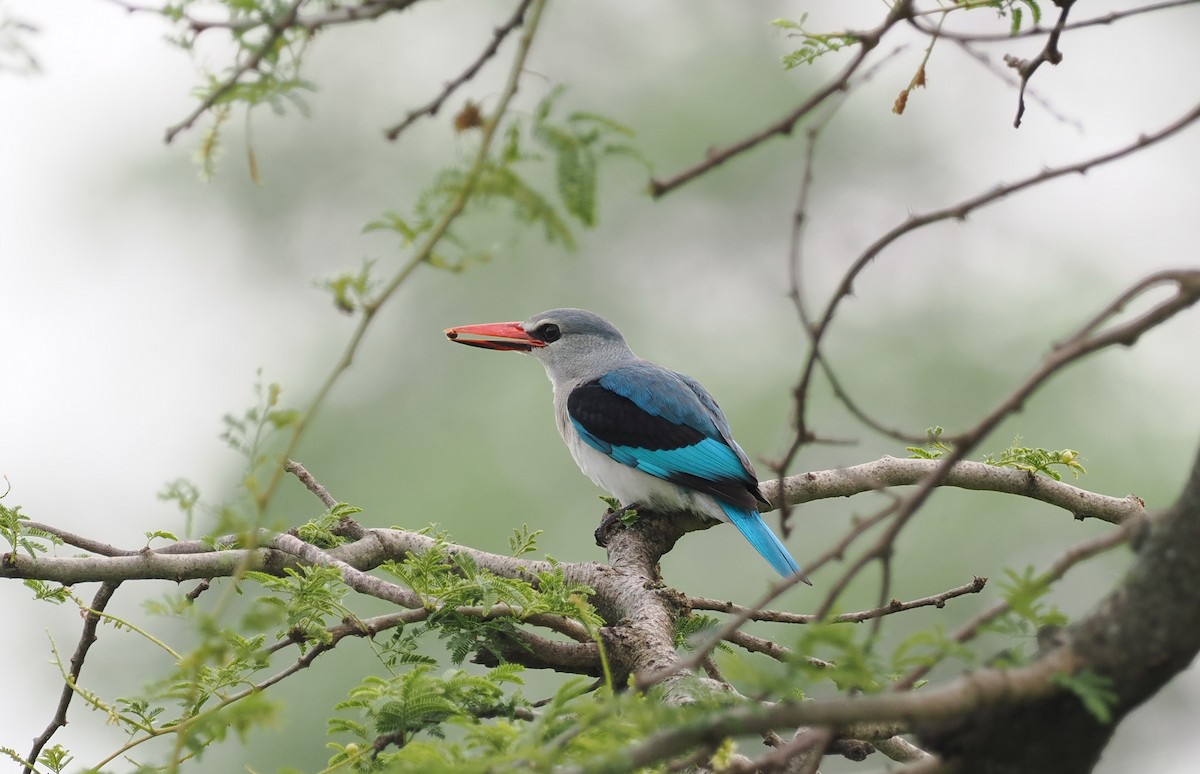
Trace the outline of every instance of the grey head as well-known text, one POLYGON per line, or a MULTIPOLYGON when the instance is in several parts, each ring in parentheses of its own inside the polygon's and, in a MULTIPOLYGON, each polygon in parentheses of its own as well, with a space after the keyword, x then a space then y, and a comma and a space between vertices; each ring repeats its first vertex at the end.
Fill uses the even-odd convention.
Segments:
POLYGON ((602 374, 623 363, 637 360, 620 331, 611 323, 595 313, 575 308, 558 308, 537 314, 520 324, 521 328, 532 338, 544 345, 530 348, 530 353, 543 364, 551 381, 557 385, 582 381, 602 374))

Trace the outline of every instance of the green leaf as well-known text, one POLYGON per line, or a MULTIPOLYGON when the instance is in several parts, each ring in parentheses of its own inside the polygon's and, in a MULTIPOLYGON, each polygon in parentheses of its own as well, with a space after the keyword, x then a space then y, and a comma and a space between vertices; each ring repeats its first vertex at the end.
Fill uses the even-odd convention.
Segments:
POLYGON ((928 440, 925 447, 912 446, 906 447, 910 458, 935 459, 941 458, 945 453, 953 451, 953 447, 943 442, 941 438, 944 431, 940 425, 925 429, 928 440))
POLYGON ((1053 466, 1062 466, 1069 470, 1076 479, 1082 474, 1086 474, 1086 470, 1081 463, 1079 452, 1071 449, 1064 449, 1053 451, 1042 448, 1031 448, 1020 445, 1021 437, 1017 436, 1010 447, 1002 452, 997 458, 989 454, 984 456, 984 462, 993 466, 1009 467, 1034 473, 1042 473, 1056 480, 1061 480, 1061 476, 1053 466))
POLYGON ((1113 688, 1113 681, 1109 678, 1084 669, 1074 674, 1063 672, 1056 672, 1051 675, 1050 681, 1076 694, 1080 699, 1087 710, 1101 723, 1109 724, 1113 721, 1112 709, 1120 698, 1113 688))
POLYGON ((512 534, 509 538, 510 551, 513 557, 518 557, 536 550, 537 538, 542 534, 542 530, 536 530, 531 533, 527 524, 522 524, 521 529, 514 529, 512 534))

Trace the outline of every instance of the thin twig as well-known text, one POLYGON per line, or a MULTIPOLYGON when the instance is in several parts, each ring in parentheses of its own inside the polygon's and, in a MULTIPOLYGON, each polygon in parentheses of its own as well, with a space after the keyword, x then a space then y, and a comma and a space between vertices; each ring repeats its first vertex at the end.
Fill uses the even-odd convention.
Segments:
POLYGON ((883 35, 897 23, 911 14, 912 0, 901 0, 893 5, 884 22, 873 30, 856 34, 858 43, 855 55, 842 71, 796 108, 780 119, 754 134, 723 148, 710 150, 703 161, 664 180, 651 178, 649 188, 652 197, 659 198, 690 181, 777 135, 787 135, 792 132, 796 124, 829 98, 847 89, 851 78, 863 64, 872 50, 878 45, 883 35))
MULTIPOLYGON (((1169 0, 1167 1, 1108 13, 1100 16, 1065 24, 1062 31, 1071 31, 1096 26, 1105 26, 1130 17, 1193 5, 1200 0, 1169 0)), ((1026 38, 1037 37, 1051 33, 1055 28, 1036 26, 1013 33, 985 33, 942 31, 941 37, 957 41, 972 43, 1005 43, 1026 38)), ((919 14, 914 14, 910 22, 924 33, 929 34, 932 30, 919 23, 919 14)), ((945 13, 940 9, 933 13, 945 13)))
POLYGON ((1041 385, 1062 369, 1096 351, 1116 344, 1131 345, 1143 334, 1200 300, 1200 270, 1177 270, 1170 274, 1177 285, 1177 294, 1130 321, 1085 338, 1075 335, 1067 339, 1068 344, 1060 346, 1050 352, 1033 374, 973 428, 955 439, 953 449, 938 461, 938 467, 919 484, 915 492, 905 497, 896 510, 896 514, 877 541, 836 580, 817 612, 821 615, 828 613, 841 593, 848 587, 850 580, 870 562, 889 556, 900 531, 907 525, 936 487, 940 486, 953 468, 968 453, 1006 417, 1020 408, 1041 385))
POLYGON ((1018 107, 1013 124, 1014 128, 1019 128, 1025 111, 1025 92, 1029 81, 1035 72, 1045 63, 1056 65, 1062 61, 1063 56, 1058 46, 1070 10, 1075 0, 1055 0, 1055 4, 1060 8, 1060 15, 1043 48, 1032 60, 1022 60, 1012 56, 1005 56, 1005 62, 1017 71, 1020 77, 1020 89, 1018 95, 1018 107))
POLYGON ((50 534, 62 540, 66 544, 85 551, 107 557, 126 556, 132 556, 142 553, 138 550, 122 549, 106 543, 82 536, 55 526, 35 521, 23 521, 24 528, 39 530, 50 534))
POLYGON ((490 43, 470 65, 457 77, 447 83, 439 94, 427 104, 409 112, 401 122, 387 130, 385 136, 393 142, 406 129, 423 115, 435 116, 449 97, 460 87, 472 79, 489 59, 495 56, 502 42, 523 23, 524 16, 532 0, 521 0, 515 12, 507 22, 493 30, 493 37, 490 43))
MULTIPOLYGON (((1054 561, 1038 578, 1048 584, 1059 581, 1071 568, 1084 561, 1128 542, 1147 523, 1144 519, 1130 520, 1122 529, 1112 531, 1071 547, 1054 561)), ((1006 601, 1002 600, 966 623, 949 638, 955 643, 964 643, 976 637, 986 625, 1008 612, 1012 606, 1006 601)), ((908 690, 933 669, 935 663, 916 667, 893 685, 893 690, 908 690)))
MULTIPOLYGON (((825 618, 824 623, 862 622, 921 607, 931 606, 942 608, 948 600, 961 596, 981 592, 987 583, 987 578, 975 577, 972 581, 957 587, 929 596, 904 602, 893 600, 875 608, 825 618)), ((693 610, 707 610, 735 614, 748 614, 748 620, 798 624, 810 624, 822 621, 816 615, 748 608, 731 602, 699 597, 687 597, 687 603, 693 610)))
POLYGON ((808 397, 817 364, 817 354, 842 301, 850 297, 857 278, 886 248, 904 236, 934 223, 949 220, 962 220, 976 210, 999 201, 1024 190, 1036 187, 1054 179, 1072 174, 1082 174, 1096 167, 1116 161, 1167 139, 1200 120, 1200 103, 1181 117, 1153 133, 1141 135, 1133 141, 1114 150, 1076 163, 1047 169, 1013 183, 1002 185, 948 207, 921 215, 913 215, 877 239, 856 258, 840 280, 819 320, 806 328, 810 341, 810 349, 794 392, 796 399, 794 438, 779 463, 774 466, 779 470, 787 470, 810 434, 807 419, 808 397))
MULTIPOLYGON (((311 14, 297 14, 292 26, 312 34, 326 27, 375 20, 390 12, 402 10, 414 4, 417 0, 361 0, 358 4, 340 6, 321 13, 311 14)), ((209 30, 220 29, 242 35, 271 22, 260 17, 235 20, 231 18, 207 20, 183 14, 180 20, 193 32, 199 34, 209 30)), ((123 0, 107 0, 130 13, 148 13, 166 17, 166 8, 136 4, 123 0)))
POLYGON ((327 508, 333 509, 339 502, 315 478, 301 463, 288 459, 285 463, 284 468, 286 472, 291 473, 311 492, 318 497, 327 508))
MULTIPOLYGON (((286 458, 293 456, 305 430, 343 372, 349 369, 368 330, 377 313, 421 264, 425 263, 453 224, 465 209, 468 201, 474 193, 501 121, 517 91, 546 0, 534 0, 529 10, 508 75, 494 114, 483 126, 476 154, 464 177, 458 194, 431 229, 420 246, 372 300, 363 305, 359 322, 337 361, 305 409, 292 427, 292 433, 282 455, 286 458)), ((259 496, 260 509, 269 502, 284 472, 278 465, 259 496)))
POLYGON ((177 124, 168 128, 165 134, 165 143, 170 144, 178 134, 194 125, 198 119, 236 86, 244 75, 256 68, 273 49, 282 36, 295 24, 299 8, 306 0, 294 0, 289 7, 275 19, 266 22, 270 31, 266 38, 234 72, 211 91, 190 114, 177 124))
POLYGON ((97 591, 85 616, 81 635, 75 651, 70 660, 69 678, 65 681, 55 713, 46 729, 35 739, 30 753, 27 759, 29 763, 24 769, 23 774, 35 774, 32 765, 36 763, 42 751, 58 729, 66 726, 68 709, 76 691, 73 686, 77 684, 89 649, 97 640, 96 632, 104 610, 119 586, 120 581, 102 583, 97 591))

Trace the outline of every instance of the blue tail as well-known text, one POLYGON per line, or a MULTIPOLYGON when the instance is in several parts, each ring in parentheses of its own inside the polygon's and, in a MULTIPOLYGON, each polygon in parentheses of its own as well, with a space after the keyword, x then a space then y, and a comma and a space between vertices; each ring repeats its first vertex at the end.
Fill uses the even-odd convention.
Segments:
POLYGON ((762 557, 764 557, 781 576, 799 575, 804 583, 812 585, 785 547, 757 512, 739 509, 718 500, 719 504, 734 525, 762 557))

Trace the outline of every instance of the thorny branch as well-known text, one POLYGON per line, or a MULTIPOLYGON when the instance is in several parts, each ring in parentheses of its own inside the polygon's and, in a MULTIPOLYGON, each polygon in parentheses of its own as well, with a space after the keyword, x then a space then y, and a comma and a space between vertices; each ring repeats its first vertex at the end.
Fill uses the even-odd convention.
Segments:
POLYGON ((61 692, 59 701, 53 717, 46 729, 35 739, 27 760, 29 764, 24 769, 23 774, 34 774, 33 764, 37 762, 42 751, 49 742, 57 730, 67 725, 67 712, 75 693, 74 687, 77 683, 89 650, 97 640, 96 632, 103 612, 120 584, 120 581, 105 581, 98 589, 85 615, 81 635, 75 651, 70 660, 69 676, 61 692))
MULTIPOLYGON (((893 600, 886 604, 872 609, 836 615, 825 619, 825 623, 861 622, 921 607, 932 606, 942 608, 948 600, 964 595, 982 592, 988 579, 977 577, 970 582, 933 595, 905 602, 893 600)), ((690 596, 686 599, 690 608, 698 610, 708 610, 736 614, 746 614, 749 620, 801 624, 822 622, 818 616, 771 610, 747 608, 732 602, 690 596)))
POLYGON ((1013 183, 1001 185, 948 207, 921 215, 913 215, 874 241, 853 261, 832 293, 823 313, 806 331, 810 341, 810 350, 802 368, 800 378, 793 392, 796 400, 794 438, 779 462, 771 466, 778 471, 787 470, 802 446, 813 436, 807 418, 808 397, 816 368, 823 355, 821 346, 841 302, 852 296, 854 284, 860 274, 889 246, 904 236, 932 224, 948 220, 963 220, 975 210, 1002 200, 1013 194, 1041 185, 1057 178, 1072 174, 1082 174, 1096 167, 1119 160, 1169 138, 1200 120, 1200 103, 1179 118, 1156 132, 1142 135, 1133 141, 1112 151, 1072 164, 1047 169, 1013 183))
POLYGON ((1059 17, 1043 48, 1034 59, 1027 61, 1011 56, 1004 57, 1006 64, 1016 70, 1020 77, 1020 87, 1018 95, 1018 106, 1014 122, 1014 128, 1020 128, 1021 122, 1025 109, 1025 92, 1029 81, 1042 64, 1049 63, 1057 66, 1062 60, 1062 54, 1058 46, 1067 21, 1067 17, 1075 0, 1054 0, 1060 11, 1059 17))
MULTIPOLYGON (((876 542, 836 580, 817 612, 822 615, 828 612, 854 576, 872 561, 890 557, 897 536, 936 487, 940 485, 964 456, 971 450, 1007 416, 1020 408, 1028 397, 1058 371, 1095 351, 1116 344, 1131 345, 1144 333, 1200 300, 1200 270, 1181 270, 1161 273, 1175 281, 1177 293, 1134 319, 1084 338, 1085 331, 1094 331, 1097 325, 1096 319, 1089 321, 1082 330, 1054 349, 1032 375, 973 428, 955 439, 953 450, 939 460, 936 469, 919 484, 916 490, 899 504, 890 524, 876 542)), ((1143 281, 1140 286, 1151 287, 1159 283, 1143 281)), ((1118 306, 1110 304, 1108 308, 1115 311, 1118 306)))
MULTIPOLYGON (((897 533, 920 505, 927 493, 935 486, 951 483, 957 471, 962 471, 961 457, 985 434, 986 426, 994 417, 1003 416, 1018 407, 1041 383, 1058 369, 1092 351, 1118 343, 1128 345, 1134 343, 1141 334, 1193 303, 1200 292, 1200 280, 1196 271, 1179 271, 1155 275, 1123 295, 1075 334, 1056 347, 1038 372, 992 415, 974 430, 957 438, 960 445, 952 456, 943 461, 933 461, 910 481, 893 481, 869 480, 856 491, 871 491, 883 486, 895 486, 904 483, 919 485, 920 489, 909 498, 895 503, 876 520, 867 519, 854 526, 841 550, 871 526, 889 518, 893 521, 883 538, 867 552, 867 560, 878 559, 886 561, 897 533), (1158 284, 1173 284, 1177 286, 1176 296, 1126 324, 1117 325, 1105 331, 1097 332, 1105 324, 1129 301, 1139 296, 1147 288, 1158 284)), ((814 363, 827 369, 827 364, 818 346, 820 338, 832 318, 832 311, 843 296, 848 294, 855 275, 892 241, 910 231, 936 221, 952 217, 962 218, 975 208, 991 202, 1027 187, 1045 182, 1061 174, 1086 171, 1089 167, 1115 159, 1160 140, 1195 120, 1196 116, 1195 112, 1158 134, 1141 138, 1131 146, 1104 157, 1057 170, 1050 170, 1020 183, 1002 189, 996 194, 985 195, 940 212, 914 219, 900 227, 868 250, 848 275, 844 289, 835 295, 825 317, 815 325, 806 325, 812 337, 813 349, 806 371, 805 380, 809 377, 814 363)), ((864 702, 857 702, 853 710, 836 701, 822 704, 817 708, 791 706, 784 703, 775 707, 769 722, 764 722, 747 713, 733 715, 703 729, 708 739, 721 734, 723 729, 729 733, 750 730, 763 731, 778 726, 794 726, 798 724, 815 724, 815 738, 830 739, 833 733, 822 730, 843 725, 849 717, 862 718, 864 702)), ((1046 574, 1048 578, 1060 577, 1070 567, 1085 558, 1127 540, 1130 534, 1140 523, 1141 508, 1139 503, 1109 498, 1112 502, 1099 504, 1086 502, 1086 498, 1079 498, 1079 507, 1064 504, 1072 495, 1064 490, 1052 496, 1067 498, 1054 504, 1066 507, 1074 513, 1105 518, 1100 513, 1108 515, 1108 520, 1123 525, 1121 529, 1076 547, 1059 559, 1046 574)), ((158 552, 147 549, 137 551, 117 549, 100 542, 47 528, 61 536, 70 544, 99 555, 86 561, 92 562, 91 569, 109 567, 134 568, 139 561, 150 566, 149 572, 161 574, 131 575, 127 577, 184 577, 166 575, 175 559, 181 568, 186 561, 201 556, 212 548, 185 547, 181 544, 158 552), (168 561, 156 564, 165 557, 168 561)), ((877 702, 866 701, 865 716, 906 722, 916 711, 928 718, 931 708, 935 718, 939 713, 961 711, 965 707, 978 706, 967 702, 959 694, 956 705, 955 690, 962 688, 961 680, 939 693, 937 689, 924 693, 913 702, 911 693, 897 698, 899 703, 889 700, 893 697, 878 697, 884 700, 877 702)), ((794 112, 787 119, 740 143, 721 151, 715 151, 706 162, 664 183, 654 182, 655 195, 659 196, 776 134, 786 134, 792 130, 796 122, 805 116, 814 107, 833 94, 844 89, 848 78, 862 62, 858 61, 843 74, 841 85, 835 80, 833 89, 794 112)), ((277 569, 284 566, 284 560, 270 557, 286 553, 304 562, 335 565, 347 580, 366 593, 380 594, 380 589, 373 584, 374 579, 367 575, 352 561, 332 558, 320 551, 290 536, 277 536, 269 546, 253 553, 267 558, 261 560, 264 567, 277 569)), ((1038 690, 1045 690, 1046 681, 1045 663, 1021 670, 1012 670, 1004 676, 1003 684, 996 682, 992 670, 965 680, 972 701, 978 701, 979 695, 997 697, 1003 701, 1014 688, 1014 684, 1031 688, 1035 695, 1038 690)), ((360 636, 394 626, 408 620, 417 620, 427 612, 423 607, 379 617, 368 622, 348 622, 333 628, 335 642, 347 636, 360 636)), ((649 762, 663 760, 663 750, 687 741, 686 733, 664 732, 632 749, 633 757, 649 762)), ((1054 63, 1062 56, 1058 51, 1058 39, 1063 30, 1091 23, 1105 23, 1094 19, 1068 26, 1065 19, 1072 0, 1063 0, 1058 3, 1063 10, 1047 44, 1039 58, 1054 63)), ((0 576, 21 577, 44 577, 32 575, 22 576, 21 572, 39 568, 39 562, 60 569, 72 566, 64 563, 54 564, 53 559, 25 561, 11 555, 5 555, 2 562, 3 568, 0 576)), ((329 14, 340 13, 348 17, 353 13, 361 14, 356 18, 364 18, 363 14, 378 11, 378 15, 408 4, 396 2, 366 2, 359 5, 336 9, 329 14)), ((302 0, 298 0, 278 22, 267 22, 271 34, 268 41, 269 45, 277 41, 286 25, 302 26, 307 22, 297 16, 302 0)), ((309 665, 321 650, 319 646, 280 674, 248 690, 260 690, 309 665)), ((737 615, 743 622, 750 619, 771 620, 768 616, 785 616, 789 614, 747 608, 731 605, 726 611, 737 615)), ((918 600, 911 603, 891 603, 856 615, 863 615, 862 620, 877 620, 895 610, 890 609, 894 604, 906 609, 905 605, 936 604, 941 603, 918 600)), ((957 634, 965 640, 973 636, 982 624, 1004 611, 998 605, 979 617, 957 634)), ((878 44, 878 37, 897 20, 909 13, 908 3, 897 3, 887 25, 878 29, 876 37, 869 47, 864 44, 864 52, 878 44), (901 8, 905 9, 902 14, 896 12, 901 8)), ((386 543, 396 538, 381 531, 363 530, 356 538, 363 543, 386 543)), ((238 79, 257 66, 268 45, 264 45, 227 84, 226 89, 231 88, 238 79)), ((453 82, 424 112, 433 115, 453 89, 473 75, 473 71, 469 70, 458 82, 453 82)), ((72 677, 78 677, 76 660, 81 667, 86 648, 85 641, 89 638, 86 622, 83 636, 72 662, 72 677)), ((1036 64, 1024 69, 1029 63, 1022 63, 1022 94, 1017 123, 1024 108, 1024 86, 1041 62, 1035 60, 1036 64)), ((414 600, 401 593, 405 589, 384 587, 383 597, 403 604, 414 600)), ((1072 666, 1069 656, 1053 656, 1045 660, 1054 669, 1069 670, 1072 666)), ((216 103, 222 94, 214 93, 208 105, 173 130, 177 132, 190 125, 201 112, 216 103)), ((793 495, 786 485, 798 476, 784 481, 783 486, 777 488, 781 502, 790 502, 793 495)), ((519 563, 504 565, 510 572, 526 572, 529 565, 519 563)), ((588 643, 587 632, 570 631, 580 645, 588 643)), ((958 595, 958 589, 953 589, 925 600, 942 597, 941 602, 958 595)), ((736 625, 727 638, 734 642, 740 637, 744 640, 749 636, 736 631, 736 625)), ((811 491, 811 481, 796 481, 797 490, 811 491)), ((296 641, 284 638, 273 646, 272 652, 296 641)), ((482 616, 508 613, 492 609, 473 612, 482 616)), ((1029 482, 1042 482, 1039 477, 1021 473, 1020 477, 1029 482)), ((476 71, 492 54, 485 54, 472 66, 476 71)), ((921 751, 907 751, 913 759, 927 759, 921 751)), ((65 704, 60 704, 60 711, 55 715, 65 723, 65 704)), ((803 397, 798 402, 800 410, 799 424, 803 427, 803 397)), ((99 593, 92 607, 96 610, 103 609, 99 593)), ((498 46, 503 37, 497 29, 493 47, 498 46)), ((53 722, 45 734, 47 742, 56 727, 53 722)), ((321 499, 330 507, 332 499, 326 491, 321 499)), ((903 740, 890 740, 899 749, 903 749, 903 740)), ((110 581, 104 585, 114 590, 119 581, 110 581)), ((1183 3, 1163 3, 1156 7, 1172 7, 1183 3)), ((799 734, 789 745, 800 746, 799 734)), ((324 490, 309 486, 319 497, 324 490)), ((780 756, 772 754, 769 761, 775 764, 780 756)), ((526 0, 523 4, 517 19, 531 0, 526 0)), ((819 759, 817 755, 810 764, 814 769, 819 759)), ((122 2, 129 10, 142 10, 122 2)), ((288 471, 299 474, 289 463, 288 471)), ((362 558, 362 554, 354 554, 350 559, 362 558)), ((530 635, 530 641, 535 642, 540 639, 530 635)), ((233 26, 218 23, 209 26, 233 26)), ((836 593, 831 593, 829 600, 836 598, 836 593)), ((589 566, 588 570, 595 570, 597 566, 589 566)), ((175 135, 169 132, 168 141, 175 135)), ((706 653, 700 661, 709 658, 706 653)), ((69 703, 69 694, 63 697, 69 703)), ((404 550, 421 550, 411 547, 404 550)), ((410 114, 409 118, 415 119, 416 115, 410 114)), ((92 621, 93 639, 95 625, 92 621)), ((1029 494, 1025 490, 1017 494, 1029 494)), ((1048 503, 1053 501, 1042 496, 1048 503)), ((1035 483, 1032 488, 1041 488, 1035 483)), ((853 577, 851 571, 846 577, 853 577)), ((201 27, 193 27, 199 32, 201 27)), ((70 693, 70 685, 65 693, 70 693)), ((231 702, 238 697, 230 697, 231 702)))
MULTIPOLYGON (((93 581, 147 579, 183 580, 228 576, 239 562, 247 562, 256 570, 281 573, 284 567, 296 566, 293 558, 316 549, 295 538, 251 551, 237 548, 240 540, 233 536, 218 537, 212 544, 202 541, 183 541, 152 549, 122 549, 86 539, 42 522, 27 521, 27 526, 62 537, 67 543, 99 555, 90 557, 25 556, 11 553, 0 556, 0 577, 34 578, 71 584, 93 581)), ((1142 513, 1145 507, 1134 497, 1119 498, 1092 493, 1064 482, 1018 470, 975 462, 959 462, 946 472, 941 485, 1014 494, 1058 506, 1078 518, 1093 518, 1116 524, 1142 513)), ((763 482, 762 489, 772 503, 779 506, 782 498, 792 505, 922 483, 942 468, 941 460, 887 458, 848 468, 797 474, 781 482, 763 482)), ((363 529, 355 542, 321 553, 349 565, 355 572, 369 570, 387 559, 402 559, 408 552, 429 550, 435 539, 405 530, 363 529)), ((466 552, 482 566, 503 575, 514 577, 551 569, 547 562, 508 557, 454 545, 450 552, 466 552)), ((842 542, 809 565, 816 568, 845 551, 849 543, 842 542)), ((851 538, 878 522, 867 519, 854 524, 851 538)), ((692 529, 713 526, 696 521, 692 529)))
MULTIPOLYGON (((1070 548, 1059 557, 1044 571, 1038 575, 1047 585, 1061 580, 1071 568, 1088 559, 1129 542, 1146 524, 1146 518, 1142 516, 1128 521, 1119 529, 1101 535, 1070 548)), ((968 642, 980 633, 986 625, 1008 612, 1012 607, 1007 601, 1002 600, 970 620, 949 637, 956 643, 968 642)), ((934 664, 914 668, 894 685, 895 690, 910 690, 916 683, 932 670, 934 664)))
MULTIPOLYGON (((1166 1, 1114 11, 1095 17, 1078 21, 1062 24, 1060 32, 1077 30, 1097 26, 1106 26, 1131 17, 1174 9, 1197 4, 1200 0, 1166 0, 1166 1)), ((1052 33, 1061 26, 1059 22, 1053 27, 1034 26, 1014 33, 957 32, 944 29, 938 33, 940 37, 962 42, 977 43, 1006 43, 1015 40, 1042 36, 1052 33)), ((932 34, 934 29, 922 23, 920 15, 914 13, 909 22, 926 34, 932 34)))
POLYGON ((852 77, 862 66, 888 30, 911 13, 912 0, 899 0, 892 7, 883 23, 875 29, 855 34, 858 40, 855 56, 838 74, 787 115, 761 130, 741 140, 723 148, 713 148, 707 154, 705 160, 666 179, 653 178, 650 182, 650 193, 655 198, 659 198, 690 181, 743 153, 778 135, 787 135, 792 132, 796 124, 831 97, 846 90, 852 77))
POLYGON ((532 0, 521 0, 516 10, 507 22, 494 29, 491 42, 461 74, 447 83, 441 92, 430 102, 409 112, 402 121, 386 131, 387 140, 394 140, 407 128, 424 115, 435 116, 449 97, 460 87, 475 77, 484 64, 496 54, 502 42, 523 23, 525 14, 532 0))

